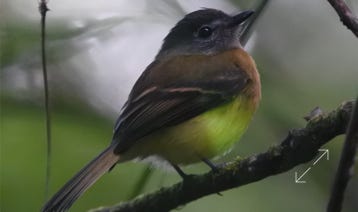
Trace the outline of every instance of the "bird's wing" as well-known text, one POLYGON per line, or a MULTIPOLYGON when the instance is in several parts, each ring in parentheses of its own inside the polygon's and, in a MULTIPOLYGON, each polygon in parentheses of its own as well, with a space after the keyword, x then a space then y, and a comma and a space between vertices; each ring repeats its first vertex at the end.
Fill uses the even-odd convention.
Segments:
MULTIPOLYGON (((231 100, 242 91, 250 80, 246 74, 237 67, 230 67, 231 69, 216 71, 216 74, 212 74, 208 77, 202 76, 200 78, 188 79, 178 79, 164 85, 153 84, 145 88, 141 87, 141 92, 135 89, 139 88, 135 85, 128 101, 123 109, 121 114, 117 121, 114 130, 114 142, 118 142, 117 149, 119 152, 124 151, 128 148, 137 140, 161 128, 176 125, 219 105, 223 104, 231 100)), ((145 83, 146 78, 151 78, 148 73, 143 73, 148 76, 139 78, 143 81, 141 84, 145 83)))

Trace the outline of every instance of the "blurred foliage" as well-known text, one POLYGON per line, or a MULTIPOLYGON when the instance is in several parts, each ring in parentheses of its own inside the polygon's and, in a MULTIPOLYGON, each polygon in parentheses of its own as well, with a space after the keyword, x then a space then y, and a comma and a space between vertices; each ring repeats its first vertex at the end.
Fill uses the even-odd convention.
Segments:
POLYGON ((1 48, 3 49, 0 53, 1 62, 0 64, 2 67, 11 63, 18 57, 20 53, 23 53, 24 49, 28 49, 36 47, 36 42, 39 38, 38 32, 30 28, 28 24, 24 23, 18 24, 7 23, 6 25, 2 26, 3 33, 1 37, 1 48), (6 51, 3 50, 6 49, 6 51))
MULTIPOLYGON (((1 32, 0 37, 1 41, 0 46, 2 50, 0 52, 0 68, 4 68, 6 66, 16 62, 22 56, 27 54, 35 49, 40 49, 40 25, 29 21, 9 20, 7 18, 5 23, 4 19, 1 23, 1 32)), ((54 41, 59 39, 64 40, 68 39, 77 35, 83 33, 84 29, 70 29, 65 23, 57 21, 53 25, 47 26, 47 30, 46 39, 54 41)))
MULTIPOLYGON (((218 161, 224 161, 239 155, 243 157, 265 150, 285 137, 289 129, 304 126, 305 122, 302 117, 318 105, 325 111, 334 109, 342 101, 354 98, 358 89, 356 73, 357 60, 351 60, 358 54, 335 55, 335 51, 340 47, 347 51, 356 49, 357 44, 346 41, 355 38, 338 26, 338 18, 332 13, 332 31, 324 31, 326 37, 313 30, 320 24, 321 17, 312 12, 317 20, 309 26, 301 16, 296 16, 281 22, 277 11, 288 17, 296 11, 291 8, 292 2, 281 1, 272 6, 258 25, 258 36, 255 47, 252 52, 261 74, 263 89, 262 103, 248 131, 232 152, 218 161), (322 54, 311 55, 310 51, 321 48, 322 54), (323 38, 322 43, 317 43, 313 38, 323 38), (287 67, 287 61, 296 63, 291 67, 287 67), (277 52, 285 50, 280 59, 277 52), (278 37, 281 32, 287 33, 278 37), (341 33, 336 33, 338 27, 341 33)), ((45 166, 45 140, 44 109, 37 95, 31 96, 26 94, 25 98, 19 98, 17 90, 2 87, 0 111, 0 181, 0 211, 38 211, 44 202, 45 166)), ((343 135, 324 147, 330 149, 330 161, 322 161, 305 176, 306 184, 294 184, 294 171, 302 173, 310 164, 302 165, 291 171, 233 190, 223 192, 223 197, 216 195, 209 196, 184 206, 180 211, 298 211, 323 211, 330 192, 330 186, 339 157, 343 135)), ((80 90, 70 87, 60 96, 52 96, 53 149, 52 176, 50 190, 52 194, 86 163, 100 152, 110 141, 114 117, 104 116, 102 111, 94 109, 93 105, 97 104, 96 99, 83 95, 89 99, 86 103, 72 95, 80 90)), ((92 187, 74 206, 72 211, 83 211, 103 205, 109 205, 132 197, 136 190, 148 192, 176 182, 181 178, 175 173, 154 169, 141 190, 138 186, 147 172, 147 164, 129 162, 119 165, 92 187)), ((5 69, 12 65, 23 64, 23 54, 27 60, 35 60, 40 39, 39 34, 39 24, 35 22, 9 18, 1 24, 0 74, 9 70, 5 69)), ((66 24, 69 20, 55 21, 48 24, 48 33, 49 49, 57 40, 59 46, 75 37, 91 30, 100 28, 104 31, 110 31, 106 27, 114 25, 123 20, 116 20, 112 18, 108 22, 94 21, 82 28, 73 28, 66 24)), ((55 77, 54 83, 67 85, 62 79, 70 79, 83 88, 89 83, 74 72, 76 68, 64 65, 65 61, 62 53, 70 60, 73 55, 68 49, 68 44, 63 48, 52 48, 49 56, 56 65, 51 70, 61 71, 60 64, 65 67, 66 78, 55 77)), ((345 203, 345 212, 358 211, 358 180, 356 174, 349 185, 345 203)), ((189 173, 203 173, 209 169, 202 163, 183 168, 189 173)), ((80 64, 85 67, 85 74, 91 74, 96 71, 88 68, 97 63, 84 64, 86 60, 79 60, 80 64)), ((252 1, 240 1, 232 0, 233 4, 239 2, 243 8, 251 7, 252 1)), ((5 75, 0 75, 1 86, 5 85, 5 75)), ((77 48, 76 51, 91 52, 89 48, 77 48)), ((108 37, 117 35, 112 32, 104 35, 108 37)), ((101 65, 100 74, 107 68, 101 65)), ((118 60, 117 55, 113 55, 111 60, 118 60)), ((52 93, 57 92, 56 87, 52 87, 52 93)), ((124 49, 131 54, 135 50, 124 49)), ((307 6, 309 12, 315 9, 307 6)), ((29 73, 26 65, 24 73, 29 73)), ((101 87, 91 83, 91 87, 101 87)), ((11 85, 17 82, 6 82, 11 85)), ((129 33, 124 30, 120 33, 129 33)))

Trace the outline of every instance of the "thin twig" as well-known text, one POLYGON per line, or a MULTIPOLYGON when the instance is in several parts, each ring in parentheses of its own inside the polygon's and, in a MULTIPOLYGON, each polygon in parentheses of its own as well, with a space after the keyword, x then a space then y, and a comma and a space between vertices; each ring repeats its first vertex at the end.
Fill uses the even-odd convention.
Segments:
POLYGON ((348 130, 347 128, 346 138, 342 152, 340 161, 335 178, 330 198, 327 208, 327 212, 339 212, 342 208, 345 190, 347 186, 349 180, 353 174, 354 170, 354 165, 356 152, 358 147, 358 97, 355 104, 355 108, 352 114, 349 125, 348 130))
POLYGON ((340 18, 343 24, 354 33, 357 38, 358 38, 358 19, 352 12, 343 0, 328 0, 328 1, 336 11, 340 18))
POLYGON ((241 36, 240 37, 240 42, 242 46, 245 46, 251 36, 253 28, 254 24, 255 26, 256 21, 261 15, 264 10, 267 6, 270 1, 271 0, 263 0, 257 5, 259 6, 254 7, 255 9, 254 13, 250 19, 251 20, 245 23, 248 23, 244 26, 245 28, 241 36))
POLYGON ((219 168, 218 172, 211 172, 201 175, 196 175, 183 182, 178 183, 170 187, 164 188, 152 193, 140 196, 133 200, 109 207, 104 207, 92 210, 92 212, 101 212, 148 211, 148 209, 159 212, 164 211, 169 211, 180 206, 188 203, 205 196, 258 181, 270 176, 285 172, 300 164, 305 163, 315 158, 320 147, 332 139, 336 136, 345 132, 350 116, 352 110, 353 102, 348 102, 343 104, 336 110, 328 114, 323 114, 310 120, 305 128, 292 130, 287 137, 281 144, 271 148, 266 153, 257 154, 242 160, 235 160, 219 168))
POLYGON ((51 116, 50 111, 49 92, 48 79, 47 72, 46 57, 46 53, 45 48, 46 50, 45 42, 46 36, 45 31, 46 23, 45 25, 46 18, 46 14, 49 10, 47 6, 47 1, 45 0, 41 0, 39 3, 39 11, 41 15, 41 45, 42 67, 43 73, 44 89, 45 109, 46 129, 46 133, 47 137, 46 142, 47 147, 46 164, 46 171, 45 194, 45 199, 47 199, 49 193, 50 175, 51 153, 52 142, 51 141, 51 116))

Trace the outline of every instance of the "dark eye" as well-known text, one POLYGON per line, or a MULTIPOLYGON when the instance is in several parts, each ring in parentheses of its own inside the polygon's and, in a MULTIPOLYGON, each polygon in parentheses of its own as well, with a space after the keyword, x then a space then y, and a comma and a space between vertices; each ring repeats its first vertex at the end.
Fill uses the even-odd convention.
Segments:
POLYGON ((198 32, 198 37, 203 38, 207 38, 212 35, 212 30, 213 32, 212 28, 211 28, 207 26, 204 26, 200 28, 198 32))

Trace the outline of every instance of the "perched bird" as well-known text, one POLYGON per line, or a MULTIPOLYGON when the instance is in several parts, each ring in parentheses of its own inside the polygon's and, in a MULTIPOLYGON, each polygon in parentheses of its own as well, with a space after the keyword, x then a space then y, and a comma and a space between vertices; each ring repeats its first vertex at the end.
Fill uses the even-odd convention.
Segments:
POLYGON ((254 11, 245 11, 233 16, 214 9, 203 9, 188 14, 174 26, 165 38, 161 48, 155 59, 145 70, 134 85, 115 125, 112 141, 108 147, 80 171, 55 194, 43 207, 43 212, 65 211, 97 180, 106 172, 110 170, 117 164, 133 159, 144 159, 150 156, 156 156, 170 163, 181 176, 185 179, 187 175, 178 166, 203 161, 215 170, 215 165, 211 163, 209 159, 230 149, 235 142, 239 140, 246 129, 259 103, 261 95, 260 79, 255 63, 251 57, 242 47, 239 41, 240 36, 243 30, 243 23, 252 15, 254 11))

